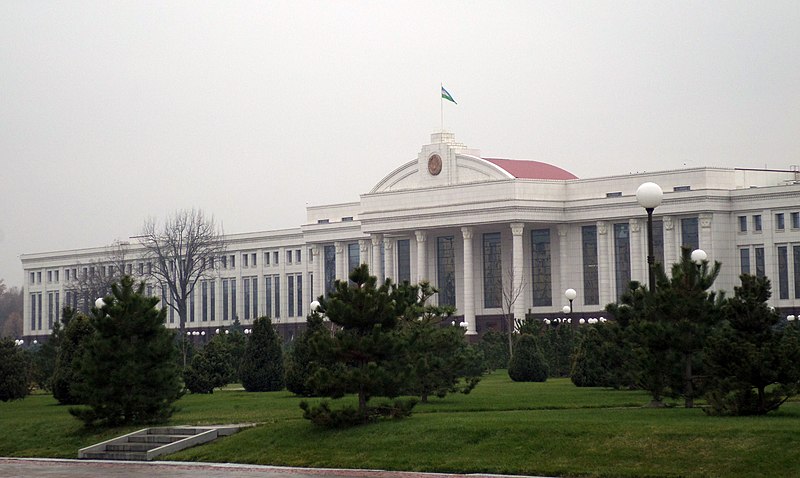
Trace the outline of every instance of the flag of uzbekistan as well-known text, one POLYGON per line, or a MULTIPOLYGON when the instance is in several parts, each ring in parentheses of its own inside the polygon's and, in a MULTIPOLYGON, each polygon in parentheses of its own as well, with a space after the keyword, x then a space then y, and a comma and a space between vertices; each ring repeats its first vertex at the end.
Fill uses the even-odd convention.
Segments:
POLYGON ((441 89, 441 94, 442 98, 452 102, 457 105, 457 103, 446 89, 442 86, 441 89))

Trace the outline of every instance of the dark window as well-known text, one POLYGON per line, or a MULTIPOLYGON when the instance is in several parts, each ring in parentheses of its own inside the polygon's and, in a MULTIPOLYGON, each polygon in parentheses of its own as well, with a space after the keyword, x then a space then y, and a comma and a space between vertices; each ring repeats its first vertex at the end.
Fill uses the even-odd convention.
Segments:
POLYGON ((258 310, 258 280, 256 276, 251 277, 252 295, 251 293, 252 301, 252 314, 254 318, 257 318, 259 313, 258 310))
POLYGON ((303 307, 302 282, 303 284, 302 278, 302 274, 298 274, 296 277, 296 286, 297 304, 297 308, 296 312, 298 317, 302 317, 303 313, 303 307))
POLYGON ((755 247, 755 260, 756 276, 762 277, 765 276, 765 252, 763 247, 755 247))
POLYGON ((791 228, 796 229, 800 228, 800 212, 792 212, 790 216, 791 218, 791 228))
POLYGON ((740 274, 750 274, 750 261, 749 248, 743 248, 739 250, 740 254, 740 274))
POLYGON ((280 318, 281 314, 280 305, 280 277, 276 275, 273 282, 274 288, 274 300, 275 318, 280 318))
POLYGON ((360 263, 360 251, 358 243, 350 243, 347 248, 348 250, 347 256, 348 260, 348 268, 347 272, 348 278, 350 273, 354 270, 359 267, 360 263))
POLYGON ((583 268, 583 281, 585 305, 595 305, 599 304, 598 258, 597 245, 597 226, 582 226, 582 246, 583 268))
POLYGON ((267 276, 264 277, 265 291, 265 311, 266 315, 270 317, 274 317, 272 313, 272 278, 267 276))
POLYGON ((793 266, 794 274, 794 287, 795 291, 794 294, 794 298, 800 298, 800 246, 793 246, 793 258, 794 268, 793 266))
POLYGON ((334 284, 336 277, 336 253, 334 245, 326 245, 324 248, 324 293, 329 294, 334 288, 334 284))
POLYGON ((629 224, 625 223, 614 224, 614 241, 615 281, 617 296, 618 298, 626 291, 631 280, 630 240, 629 235, 629 224))
POLYGON ((189 296, 189 322, 194 322, 195 320, 195 292, 194 288, 193 288, 189 296))
POLYGON ((410 267, 410 241, 407 239, 397 241, 397 264, 398 268, 397 273, 397 282, 402 283, 405 281, 411 282, 410 267))
POLYGON ((294 304, 295 306, 294 298, 295 300, 294 291, 294 275, 287 275, 287 293, 288 297, 287 304, 287 317, 294 317, 294 304))
POLYGON ((210 318, 211 322, 216 320, 215 308, 216 302, 216 283, 212 280, 210 283, 210 318))
POLYGON ((548 229, 531 230, 532 281, 533 301, 533 306, 552 306, 552 300, 551 253, 550 230, 548 229))
POLYGON ((739 224, 739 231, 742 232, 746 232, 747 230, 747 216, 738 216, 739 224))
POLYGON ((762 220, 761 215, 754 215, 753 218, 754 231, 761 231, 762 229, 762 220))
POLYGON ((243 278, 242 281, 243 294, 244 306, 244 318, 247 319, 251 318, 250 309, 250 278, 243 278))
POLYGON ((202 281, 201 285, 202 299, 202 321, 204 322, 208 321, 208 285, 206 281, 202 281))
POLYGON ((775 215, 776 229, 781 231, 785 229, 785 218, 784 213, 777 213, 775 215))
POLYGON ((437 274, 439 293, 439 305, 447 305, 456 306, 455 270, 455 258, 454 241, 453 236, 446 236, 442 237, 437 237, 437 274))
POLYGON ((231 317, 234 319, 238 318, 237 305, 237 288, 236 279, 230 279, 231 289, 231 317))
POLYGON ((653 221, 653 247, 654 261, 657 263, 664 264, 664 234, 663 223, 662 219, 657 221, 653 221))
POLYGON ((777 248, 778 256, 778 265, 779 299, 788 299, 789 297, 788 259, 788 246, 780 246, 777 248))
POLYGON ((502 280, 501 235, 498 231, 497 233, 488 233, 483 235, 483 245, 484 299, 484 307, 489 308, 497 308, 502 306, 502 280))
POLYGON ((698 217, 688 218, 681 219, 681 226, 682 246, 688 247, 692 250, 695 250, 699 248, 699 240, 698 217))
POLYGON ((227 279, 222 279, 222 289, 223 311, 223 321, 229 320, 229 285, 227 279))
POLYGON ((673 187, 673 191, 676 192, 682 192, 691 190, 691 187, 687 185, 683 186, 677 186, 673 187))

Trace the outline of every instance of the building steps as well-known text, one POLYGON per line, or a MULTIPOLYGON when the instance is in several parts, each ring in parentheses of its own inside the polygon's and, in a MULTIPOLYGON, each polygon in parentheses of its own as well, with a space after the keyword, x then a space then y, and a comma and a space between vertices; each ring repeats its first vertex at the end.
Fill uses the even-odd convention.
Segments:
POLYGON ((78 459, 148 461, 160 456, 172 453, 194 446, 209 442, 223 436, 227 436, 237 432, 241 429, 253 425, 216 425, 210 426, 180 427, 159 427, 143 429, 87 447, 80 449, 78 455, 78 459))

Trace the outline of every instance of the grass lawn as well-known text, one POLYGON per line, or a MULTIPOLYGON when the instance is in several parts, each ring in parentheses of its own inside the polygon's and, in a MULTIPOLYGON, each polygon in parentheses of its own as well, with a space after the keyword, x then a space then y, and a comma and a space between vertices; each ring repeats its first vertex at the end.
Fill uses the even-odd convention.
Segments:
MULTIPOLYGON (((765 417, 722 418, 705 416, 701 410, 640 408, 650 400, 645 393, 576 388, 567 379, 551 380, 542 384, 512 383, 503 370, 486 377, 470 395, 453 395, 416 406, 412 418, 337 431, 319 430, 300 417, 299 400, 288 393, 249 393, 233 390, 218 391, 209 396, 187 395, 177 403, 181 410, 170 420, 175 424, 201 424, 255 422, 260 425, 219 441, 169 456, 173 460, 232 462, 298 466, 389 469, 423 471, 619 477, 676 476, 800 476, 800 402, 787 402, 779 412, 765 417)), ((79 448, 134 429, 86 430, 48 395, 35 395, 20 401, 0 404, 0 456, 75 457, 79 448)))

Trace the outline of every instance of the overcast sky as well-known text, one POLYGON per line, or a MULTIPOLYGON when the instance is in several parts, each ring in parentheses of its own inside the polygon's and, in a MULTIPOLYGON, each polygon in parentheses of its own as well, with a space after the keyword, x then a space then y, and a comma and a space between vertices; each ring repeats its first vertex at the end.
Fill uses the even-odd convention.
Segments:
POLYGON ((445 104, 445 128, 486 157, 530 159, 556 164, 583 178, 690 165, 785 168, 800 163, 800 1, 486 1, 245 2, 241 1, 61 1, 1 0, 0 11, 0 276, 10 285, 23 285, 19 254, 104 245, 137 234, 147 216, 162 217, 177 209, 197 207, 215 215, 229 234, 300 226, 305 220, 305 206, 354 201, 394 168, 412 159, 440 126, 439 84, 443 82, 459 105, 445 104))

